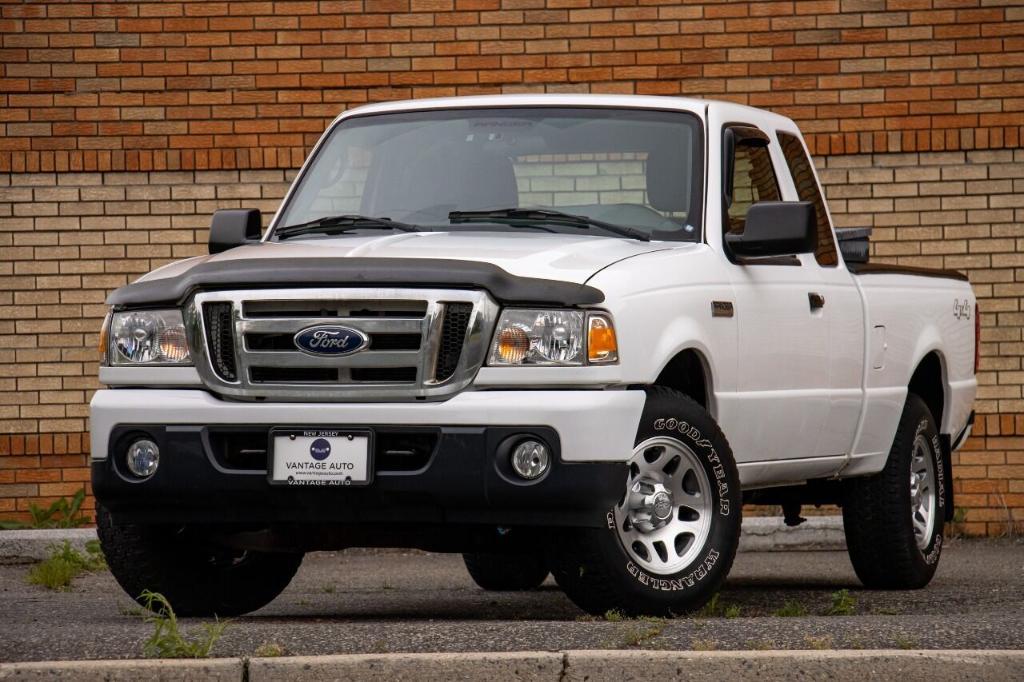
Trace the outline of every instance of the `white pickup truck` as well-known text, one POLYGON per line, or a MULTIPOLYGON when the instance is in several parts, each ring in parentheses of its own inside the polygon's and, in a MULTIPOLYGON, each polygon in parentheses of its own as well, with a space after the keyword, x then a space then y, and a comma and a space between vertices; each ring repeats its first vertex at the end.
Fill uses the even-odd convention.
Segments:
POLYGON ((978 346, 977 307, 969 284, 960 273, 867 263, 866 231, 836 234, 800 130, 785 116, 727 103, 661 97, 518 95, 386 103, 350 110, 329 125, 263 235, 259 210, 218 210, 212 221, 208 255, 166 265, 113 293, 103 329, 101 383, 91 405, 92 471, 100 538, 113 574, 130 596, 157 590, 182 614, 237 614, 260 608, 285 589, 307 551, 386 545, 463 553, 470 575, 486 589, 530 589, 551 574, 572 600, 590 613, 679 614, 698 608, 720 588, 734 561, 743 503, 781 504, 788 523, 799 523, 801 504, 841 504, 851 560, 865 586, 920 589, 936 569, 952 504, 951 455, 971 430, 978 346))

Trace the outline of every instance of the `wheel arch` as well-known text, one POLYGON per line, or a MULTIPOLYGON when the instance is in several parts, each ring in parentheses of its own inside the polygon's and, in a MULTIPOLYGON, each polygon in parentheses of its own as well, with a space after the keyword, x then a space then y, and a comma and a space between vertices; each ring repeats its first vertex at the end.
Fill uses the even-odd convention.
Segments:
POLYGON ((944 360, 940 351, 932 348, 918 362, 908 382, 908 392, 916 394, 923 400, 930 410, 941 433, 947 400, 946 391, 946 369, 944 360))
POLYGON ((696 347, 687 347, 675 353, 661 368, 653 384, 676 390, 690 397, 713 415, 715 414, 714 403, 713 378, 709 363, 704 353, 696 347))

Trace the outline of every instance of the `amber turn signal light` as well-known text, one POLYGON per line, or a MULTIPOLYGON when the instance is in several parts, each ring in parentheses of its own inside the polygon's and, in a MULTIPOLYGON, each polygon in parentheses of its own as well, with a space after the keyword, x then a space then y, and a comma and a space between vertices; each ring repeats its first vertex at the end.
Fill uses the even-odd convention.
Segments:
POLYGON ((498 354, 503 361, 509 364, 520 364, 530 350, 531 344, 530 339, 525 330, 515 326, 510 326, 501 330, 498 338, 497 349, 498 354))
POLYGON ((107 362, 107 354, 109 334, 109 328, 111 316, 111 312, 109 310, 104 319, 100 330, 98 342, 98 350, 100 357, 100 364, 104 366, 107 362))
POLYGON ((590 315, 588 322, 588 361, 593 364, 603 364, 617 361, 618 357, 617 341, 615 331, 610 319, 603 315, 590 315))

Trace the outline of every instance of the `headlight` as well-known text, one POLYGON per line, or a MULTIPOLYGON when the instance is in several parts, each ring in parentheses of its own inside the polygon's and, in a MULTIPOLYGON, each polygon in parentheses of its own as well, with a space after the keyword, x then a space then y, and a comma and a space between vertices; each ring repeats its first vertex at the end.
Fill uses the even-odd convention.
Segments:
POLYGON ((109 364, 117 366, 147 364, 151 365, 164 364, 182 365, 191 363, 186 331, 180 310, 160 310, 156 311, 130 311, 113 313, 110 317, 109 329, 106 333, 108 340, 107 360, 109 364))
POLYGON ((493 366, 578 366, 590 363, 612 363, 618 360, 614 330, 609 316, 601 313, 587 313, 576 310, 553 310, 506 309, 502 314, 496 328, 488 363, 493 366), (590 346, 594 347, 588 354, 588 336, 590 346))

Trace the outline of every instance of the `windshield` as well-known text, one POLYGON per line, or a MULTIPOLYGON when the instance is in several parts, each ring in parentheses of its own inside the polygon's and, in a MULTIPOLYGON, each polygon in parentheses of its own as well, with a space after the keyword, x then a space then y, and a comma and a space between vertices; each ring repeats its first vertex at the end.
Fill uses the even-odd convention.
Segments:
MULTIPOLYGON (((278 229, 336 216, 356 216, 400 222, 426 230, 445 231, 535 229, 539 231, 621 238, 623 234, 600 228, 601 223, 632 228, 653 239, 699 241, 703 169, 701 125, 697 117, 689 113, 621 109, 547 108, 454 109, 370 115, 348 119, 336 126, 318 151, 277 221, 278 229), (573 221, 553 219, 550 215, 517 211, 509 215, 465 215, 470 212, 495 212, 510 209, 544 209, 589 219, 573 221)), ((344 229, 343 234, 361 233, 359 223, 344 229)))

